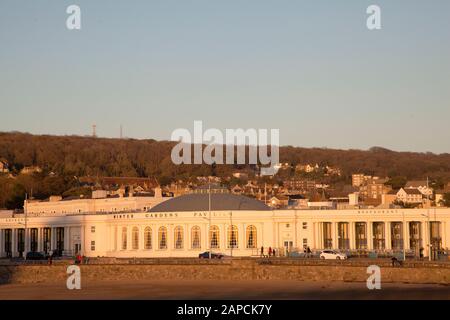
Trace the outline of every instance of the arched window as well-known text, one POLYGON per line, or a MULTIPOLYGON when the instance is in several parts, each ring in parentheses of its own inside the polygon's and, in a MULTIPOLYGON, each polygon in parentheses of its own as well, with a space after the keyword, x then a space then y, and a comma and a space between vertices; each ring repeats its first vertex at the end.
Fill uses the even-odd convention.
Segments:
POLYGON ((247 248, 252 249, 257 248, 257 230, 255 226, 251 225, 246 228, 246 238, 247 248))
POLYGON ((164 250, 162 249, 167 249, 167 231, 166 227, 161 226, 159 229, 158 233, 159 249, 164 250))
POLYGON ((146 227, 144 231, 144 247, 147 251, 148 250, 152 249, 152 229, 150 227, 146 227))
POLYGON ((176 226, 174 232, 174 237, 175 249, 183 249, 183 227, 179 226, 176 226))
POLYGON ((192 244, 191 242, 192 249, 199 249, 201 248, 200 233, 200 227, 198 226, 194 226, 191 230, 191 238, 192 244))
POLYGON ((127 229, 128 228, 124 227, 122 229, 122 250, 127 250, 127 229))
POLYGON ((232 225, 228 227, 228 248, 237 248, 238 246, 238 228, 234 225, 232 225))
POLYGON ((219 242, 220 236, 220 232, 218 226, 214 226, 216 225, 210 227, 210 248, 212 249, 216 249, 220 247, 220 240, 219 242))
POLYGON ((134 250, 138 250, 139 248, 139 231, 138 227, 133 227, 132 232, 132 249, 134 250))

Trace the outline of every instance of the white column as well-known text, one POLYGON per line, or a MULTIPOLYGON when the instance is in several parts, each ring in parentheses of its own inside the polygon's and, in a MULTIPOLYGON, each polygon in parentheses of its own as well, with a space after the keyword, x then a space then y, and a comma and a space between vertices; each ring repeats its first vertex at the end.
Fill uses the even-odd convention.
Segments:
POLYGON ((145 226, 140 225, 139 227, 138 225, 139 231, 139 251, 144 251, 145 249, 144 245, 145 229, 146 226, 144 225, 145 226))
POLYGON ((338 249, 338 245, 337 228, 337 224, 336 222, 332 222, 331 227, 332 244, 332 248, 337 249, 338 249))
POLYGON ((385 224, 385 244, 386 250, 388 250, 392 249, 391 240, 391 223, 388 221, 386 221, 385 224))
POLYGON ((317 238, 316 233, 317 233, 316 230, 316 223, 314 222, 309 224, 309 228, 312 230, 310 231, 312 234, 312 248, 317 249, 317 243, 316 236, 317 238))
POLYGON ((51 249, 52 251, 56 249, 56 229, 55 227, 51 227, 51 249))
POLYGON ((4 239, 4 230, 2 229, 0 229, 0 257, 3 257, 4 255, 4 246, 5 248, 4 239))
POLYGON ((367 246, 368 250, 373 250, 373 222, 369 221, 367 223, 366 221, 367 229, 367 246))
POLYGON ((424 249, 423 253, 425 257, 426 256, 428 255, 428 249, 429 237, 427 229, 427 222, 423 221, 421 221, 420 224, 420 231, 421 241, 420 246, 424 249))
POLYGON ((324 248, 323 235, 323 224, 322 222, 318 222, 317 225, 318 244, 318 247, 319 249, 323 249, 324 248))
MULTIPOLYGON (((201 244, 202 250, 204 250, 206 251, 210 249, 209 246, 209 234, 208 223, 204 223, 200 225, 201 231, 201 244)), ((221 241, 221 239, 218 240, 221 241)))
POLYGON ((350 244, 349 242, 350 248, 351 250, 355 250, 356 246, 355 241, 355 223, 353 222, 349 222, 349 236, 350 244))
POLYGON ((70 227, 64 227, 64 251, 65 251, 70 254, 70 227))
POLYGON ((448 248, 449 246, 449 244, 447 242, 447 222, 443 221, 441 223, 441 228, 442 228, 441 232, 442 236, 442 247, 444 248, 448 248))
POLYGON ((225 224, 227 223, 218 226, 220 231, 219 237, 219 241, 220 241, 219 247, 224 250, 224 252, 229 249, 228 247, 228 243, 227 238, 228 240, 227 233, 227 232, 229 224, 225 224))
POLYGON ((86 253, 86 247, 85 226, 84 221, 83 223, 80 227, 80 243, 81 247, 80 254, 83 255, 86 253))
POLYGON ((129 225, 127 227, 127 251, 133 250, 132 249, 132 232, 133 226, 129 225))
POLYGON ((410 240, 409 242, 410 236, 410 232, 409 223, 410 222, 406 221, 404 223, 404 242, 404 246, 405 250, 409 250, 410 248, 410 240))
MULTIPOLYGON (((239 224, 238 226, 237 224, 238 230, 238 248, 239 250, 246 249, 246 230, 244 224, 239 224)), ((258 250, 260 250, 259 248, 258 250)))
POLYGON ((167 227, 167 250, 165 251, 168 251, 170 257, 170 253, 174 250, 174 226, 171 224, 170 223, 167 227))
POLYGON ((42 228, 38 228, 37 243, 38 241, 37 246, 37 250, 38 252, 42 252, 43 250, 43 230, 42 228))
POLYGON ((12 251, 12 257, 16 257, 18 255, 17 246, 18 248, 17 230, 16 228, 12 228, 12 248, 11 253, 12 251))
POLYGON ((121 250, 121 226, 116 226, 115 229, 115 236, 116 246, 116 250, 119 251, 121 250))
POLYGON ((278 222, 274 222, 275 232, 275 237, 274 248, 278 249, 279 247, 280 240, 279 237, 279 227, 278 222))

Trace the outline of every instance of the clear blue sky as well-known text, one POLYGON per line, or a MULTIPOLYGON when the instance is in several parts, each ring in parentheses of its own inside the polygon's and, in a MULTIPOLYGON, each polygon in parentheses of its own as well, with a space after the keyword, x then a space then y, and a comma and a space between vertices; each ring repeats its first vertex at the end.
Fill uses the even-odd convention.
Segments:
POLYGON ((450 152, 450 1, 379 0, 313 1, 238 0, 118 1, 107 0, 49 1, 0 0, 0 131, 20 131, 56 134, 89 134, 95 122, 99 136, 118 137, 121 123, 126 137, 168 139, 175 128, 192 128, 194 120, 202 120, 207 128, 279 128, 281 143, 285 145, 367 149, 375 145, 397 150, 450 152), (376 3, 382 8, 382 31, 369 31, 366 27, 366 7, 376 3), (66 6, 78 4, 82 11, 82 31, 66 30, 66 6))

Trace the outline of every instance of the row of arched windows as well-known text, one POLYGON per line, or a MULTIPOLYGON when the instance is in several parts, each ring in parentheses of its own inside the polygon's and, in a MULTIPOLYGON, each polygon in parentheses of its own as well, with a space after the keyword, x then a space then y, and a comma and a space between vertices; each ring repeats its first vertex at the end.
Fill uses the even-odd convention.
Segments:
MULTIPOLYGON (((227 227, 227 248, 238 248, 238 229, 236 225, 232 225, 227 227)), ((257 231, 255 226, 249 225, 246 229, 246 248, 251 249, 257 248, 257 231)), ((158 238, 157 249, 161 250, 168 249, 168 232, 166 226, 161 226, 158 230, 158 238)), ((218 226, 214 225, 209 229, 210 247, 214 249, 220 248, 220 230, 218 226)), ((184 228, 181 226, 176 226, 174 230, 174 249, 184 249, 184 228)), ((193 226, 191 229, 191 249, 201 249, 201 230, 199 226, 193 226)), ((147 226, 144 230, 144 249, 147 250, 153 249, 152 227, 147 226)), ((131 250, 139 250, 139 241, 140 233, 138 227, 133 227, 131 235, 131 250)), ((122 227, 121 240, 122 245, 121 250, 127 250, 128 246, 127 227, 122 227)))

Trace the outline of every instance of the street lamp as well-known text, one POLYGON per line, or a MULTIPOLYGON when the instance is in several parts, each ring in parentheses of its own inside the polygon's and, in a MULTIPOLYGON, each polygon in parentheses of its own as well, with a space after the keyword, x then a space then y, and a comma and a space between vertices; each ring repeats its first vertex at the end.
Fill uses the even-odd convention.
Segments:
POLYGON ((405 241, 407 240, 405 236, 406 230, 405 219, 405 215, 404 211, 402 211, 403 225, 402 229, 403 233, 403 261, 406 261, 406 250, 405 241))
MULTIPOLYGON (((206 238, 210 238, 211 220, 211 183, 209 183, 208 186, 208 200, 209 214, 208 231, 208 237, 206 238)), ((209 259, 211 259, 211 239, 207 239, 209 240, 209 259)))
POLYGON ((428 237, 429 245, 428 243, 429 251, 429 255, 428 253, 429 259, 430 262, 431 260, 431 232, 430 217, 430 213, 428 208, 427 211, 427 216, 423 214, 420 214, 423 216, 428 218, 428 227, 427 229, 428 237))

